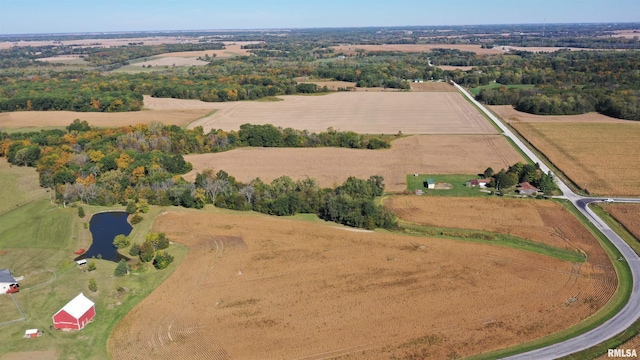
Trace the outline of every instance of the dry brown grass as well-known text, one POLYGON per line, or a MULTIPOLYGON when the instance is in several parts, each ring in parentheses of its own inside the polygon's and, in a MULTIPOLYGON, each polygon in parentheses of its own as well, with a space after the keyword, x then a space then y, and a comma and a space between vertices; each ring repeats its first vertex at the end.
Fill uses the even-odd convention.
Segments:
POLYGON ((314 178, 322 186, 327 187, 342 183, 350 176, 361 178, 367 178, 372 175, 380 175, 384 177, 387 191, 402 191, 406 189, 406 175, 417 173, 446 174, 472 174, 488 167, 499 169, 522 160, 520 156, 501 135, 469 136, 452 135, 448 136, 413 136, 393 141, 391 150, 375 150, 332 148, 242 148, 222 153, 186 155, 185 160, 193 164, 194 169, 184 177, 191 180, 195 179, 196 173, 208 168, 224 170, 246 184, 256 177, 268 182, 283 175, 287 175, 294 179, 314 178))
POLYGON ((457 92, 457 89, 452 85, 448 83, 444 82, 424 82, 422 83, 411 83, 411 90, 415 92, 457 92))
POLYGON ((518 122, 572 122, 587 123, 591 122, 602 123, 628 123, 628 121, 613 118, 595 112, 591 113, 576 115, 536 115, 518 111, 514 109, 512 105, 497 105, 488 107, 501 118, 509 123, 518 122))
POLYGON ((448 49, 458 49, 462 51, 469 51, 474 52, 480 55, 503 54, 503 50, 497 48, 489 49, 485 49, 481 48, 481 45, 465 44, 388 44, 386 45, 347 45, 333 46, 336 53, 343 53, 346 55, 352 55, 356 54, 356 49, 362 49, 368 52, 383 51, 412 52, 427 52, 437 48, 448 49))
POLYGON ((285 128, 305 129, 314 132, 321 132, 332 126, 336 130, 375 134, 395 134, 399 131, 405 134, 495 134, 496 130, 490 124, 477 110, 458 93, 446 92, 341 92, 320 96, 283 96, 284 101, 274 102, 240 102, 218 103, 216 108, 220 110, 213 115, 195 122, 191 126, 203 126, 205 132, 211 129, 236 130, 244 123, 261 124, 271 124, 285 128))
POLYGON ((437 65, 437 67, 442 69, 443 70, 451 70, 449 71, 458 70, 467 71, 473 69, 473 66, 461 66, 443 65, 437 65))
POLYGON ((529 123, 511 123, 513 127, 546 156, 577 185, 588 190, 592 194, 624 196, 640 196, 640 148, 637 143, 640 138, 640 122, 594 123, 567 123, 531 122, 529 123))
POLYGON ((517 344, 563 329, 593 312, 601 298, 589 298, 600 279, 577 275, 576 265, 532 253, 487 245, 378 233, 345 231, 330 225, 262 216, 215 214, 191 211, 161 215, 152 230, 166 232, 171 239, 189 246, 189 253, 174 274, 130 312, 117 326, 109 341, 109 350, 114 359, 184 359, 189 358, 236 359, 325 359, 343 355, 364 359, 397 358, 445 358, 453 353, 464 356, 517 344), (578 302, 568 303, 568 299, 577 295, 578 302))

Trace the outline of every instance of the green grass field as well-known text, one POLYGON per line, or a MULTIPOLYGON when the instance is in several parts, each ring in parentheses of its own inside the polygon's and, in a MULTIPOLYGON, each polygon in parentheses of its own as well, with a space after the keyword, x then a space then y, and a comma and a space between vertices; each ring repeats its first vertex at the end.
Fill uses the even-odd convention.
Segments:
POLYGON ((528 84, 504 85, 502 84, 493 82, 487 85, 479 86, 474 88, 470 88, 469 91, 472 95, 477 96, 483 88, 484 89, 490 89, 504 87, 511 89, 528 89, 536 87, 534 86, 536 85, 528 84))
POLYGON ((493 189, 481 189, 478 187, 469 187, 465 186, 468 180, 479 178, 477 174, 471 175, 441 175, 443 174, 431 175, 419 174, 416 176, 410 174, 406 176, 407 180, 407 189, 412 192, 418 189, 423 191, 423 196, 446 196, 469 197, 479 197, 488 196, 488 192, 482 192, 481 190, 490 191, 493 189), (451 189, 427 189, 424 185, 428 178, 433 178, 436 183, 445 183, 451 185, 451 189))

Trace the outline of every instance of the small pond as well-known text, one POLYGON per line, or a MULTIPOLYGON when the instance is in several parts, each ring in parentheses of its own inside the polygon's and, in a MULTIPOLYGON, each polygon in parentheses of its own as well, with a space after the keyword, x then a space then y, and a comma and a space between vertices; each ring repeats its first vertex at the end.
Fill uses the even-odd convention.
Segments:
POLYGON ((92 217, 89 224, 89 229, 92 234, 93 242, 90 247, 86 252, 75 259, 77 260, 94 257, 117 262, 124 258, 125 260, 129 259, 117 253, 117 249, 113 244, 114 238, 118 235, 123 234, 128 236, 132 230, 132 226, 127 221, 127 212, 104 212, 95 214, 92 217))

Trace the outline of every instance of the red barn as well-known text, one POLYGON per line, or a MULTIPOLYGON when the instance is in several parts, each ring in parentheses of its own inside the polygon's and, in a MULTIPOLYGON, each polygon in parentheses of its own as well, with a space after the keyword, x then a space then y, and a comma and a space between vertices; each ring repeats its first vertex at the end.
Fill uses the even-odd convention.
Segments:
POLYGON ((68 303, 52 317, 55 329, 64 329, 79 330, 83 328, 92 320, 95 315, 95 304, 81 293, 68 303))

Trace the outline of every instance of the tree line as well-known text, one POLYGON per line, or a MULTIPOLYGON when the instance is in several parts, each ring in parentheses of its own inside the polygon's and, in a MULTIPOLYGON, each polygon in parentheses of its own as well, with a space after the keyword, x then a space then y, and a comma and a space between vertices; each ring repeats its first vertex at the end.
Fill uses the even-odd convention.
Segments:
MULTIPOLYGON (((188 182, 180 176, 190 171, 193 167, 184 160, 183 154, 195 152, 228 150, 240 146, 322 146, 371 147, 376 138, 368 139, 355 133, 330 131, 318 134, 290 129, 278 129, 271 125, 244 125, 239 132, 214 130, 206 134, 199 128, 188 130, 156 123, 106 129, 93 128, 84 121, 76 120, 64 130, 46 130, 28 133, 7 133, 0 131, 0 155, 15 165, 37 167, 41 186, 54 190, 56 200, 65 205, 76 201, 98 205, 127 204, 131 201, 160 205, 171 205, 200 208, 207 203, 239 210, 253 210, 275 215, 291 215, 302 212, 318 214, 322 218, 352 226, 364 227, 393 225, 395 218, 373 203, 373 197, 383 194, 384 185, 382 177, 373 177, 368 180, 349 179, 340 187, 333 189, 320 189, 312 178, 295 182, 284 176, 267 185, 257 178, 249 184, 241 184, 223 171, 198 174, 194 183, 188 182)), ((378 139, 379 144, 389 144, 383 139, 378 139)))

